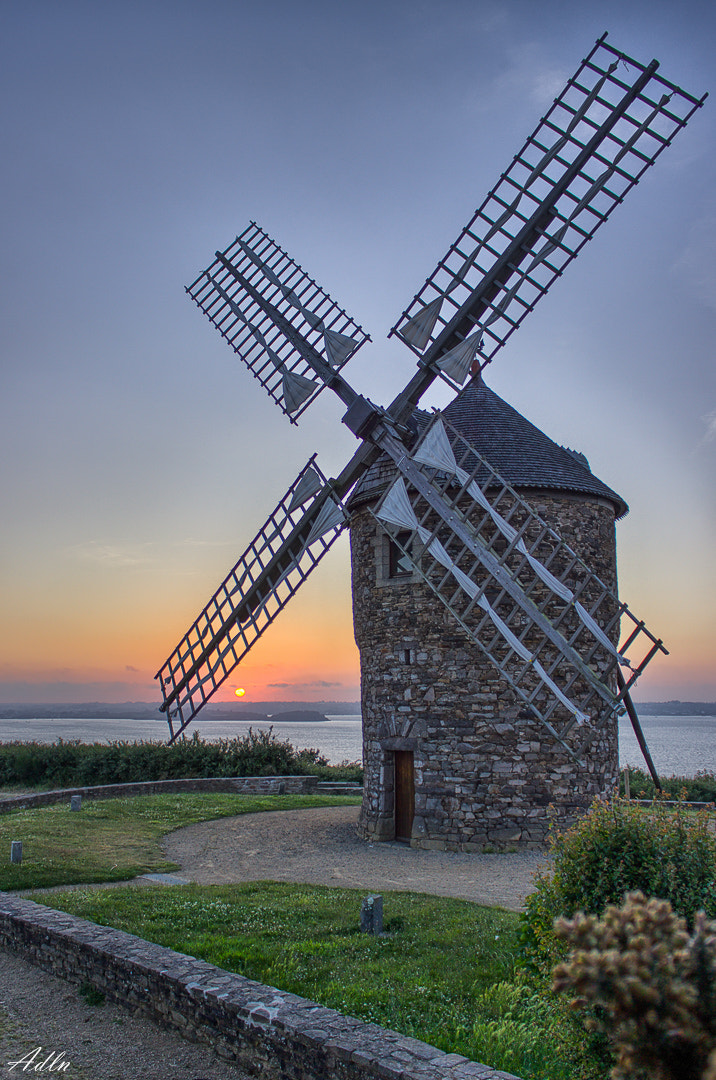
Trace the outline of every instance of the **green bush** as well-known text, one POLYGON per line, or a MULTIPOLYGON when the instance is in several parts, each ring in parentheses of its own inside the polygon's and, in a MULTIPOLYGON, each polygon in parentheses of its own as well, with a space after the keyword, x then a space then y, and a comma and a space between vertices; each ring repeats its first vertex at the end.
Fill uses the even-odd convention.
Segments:
POLYGON ((522 973, 517 973, 512 981, 497 982, 482 992, 476 1003, 477 1016, 465 1048, 473 1060, 488 1062, 492 1068, 510 1072, 517 1070, 526 1078, 549 1076, 550 1080, 604 1080, 604 1063, 590 1052, 592 1040, 584 1038, 584 1033, 565 1000, 544 986, 536 986, 522 973))
POLYGON ((615 1080, 632 1080, 636 1075, 661 1080, 701 1080, 716 1074, 716 923, 709 923, 701 912, 695 917, 693 934, 687 933, 685 920, 675 915, 669 901, 650 899, 638 892, 629 894, 622 908, 609 905, 602 919, 580 913, 572 920, 558 919, 555 932, 570 948, 568 960, 555 968, 553 989, 558 992, 569 991, 576 995, 574 1006, 590 1005, 601 1012, 600 1019, 590 1021, 608 1035, 616 1053, 616 1063, 610 1075, 615 1080))
POLYGON ((48 744, 22 742, 0 744, 0 786, 42 787, 46 789, 171 779, 241 776, 317 775, 321 778, 361 781, 363 768, 357 763, 344 763, 333 768, 316 749, 296 750, 289 742, 277 739, 271 729, 250 730, 244 737, 207 743, 195 732, 192 738, 181 738, 171 745, 159 742, 121 742, 87 744, 77 741, 48 744))
POLYGON ((536 890, 527 900, 522 918, 522 941, 526 964, 546 975, 563 952, 554 935, 553 924, 556 917, 571 918, 578 911, 600 916, 609 904, 620 905, 627 893, 635 891, 669 901, 675 911, 691 924, 699 909, 711 917, 716 916, 716 840, 710 827, 712 816, 708 811, 694 812, 681 807, 674 810, 658 806, 643 808, 619 798, 611 802, 595 802, 588 814, 568 831, 553 835, 551 844, 554 857, 554 873, 537 875, 536 890))
MULTIPOLYGON (((705 771, 698 772, 694 778, 675 776, 661 777, 662 790, 661 794, 657 791, 650 774, 641 768, 629 767, 631 799, 652 799, 656 798, 677 799, 699 802, 716 802, 716 775, 705 771)), ((624 795, 624 780, 620 777, 620 792, 624 795)))

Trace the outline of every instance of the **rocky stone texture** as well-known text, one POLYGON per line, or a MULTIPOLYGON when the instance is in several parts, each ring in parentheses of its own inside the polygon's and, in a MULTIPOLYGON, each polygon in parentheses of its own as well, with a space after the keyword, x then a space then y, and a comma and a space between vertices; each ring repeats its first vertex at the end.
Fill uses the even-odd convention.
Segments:
MULTIPOLYGON (((494 666, 469 639, 427 586, 417 577, 390 578, 388 538, 363 503, 355 507, 351 520, 354 625, 361 661, 364 767, 364 793, 360 824, 362 835, 373 840, 394 839, 394 751, 413 751, 415 774, 415 812, 411 842, 416 847, 477 852, 544 845, 551 822, 565 826, 586 810, 594 798, 612 791, 618 781, 618 724, 614 718, 593 741, 582 769, 529 713, 494 666)), ((614 505, 595 497, 532 491, 523 493, 535 511, 560 534, 601 580, 616 592, 614 505)))
POLYGON ((320 782, 316 776, 267 776, 263 777, 238 777, 196 778, 81 787, 25 794, 0 799, 0 813, 68 801, 77 796, 98 799, 119 798, 170 793, 203 792, 239 794, 339 793, 348 789, 348 785, 338 785, 320 782))
POLYGON ((300 997, 271 988, 126 933, 92 923, 15 896, 0 893, 0 946, 73 983, 90 983, 114 1002, 194 1041, 209 1043, 220 1057, 237 1063, 248 1075, 267 1080, 431 1080, 518 1080, 456 1054, 448 1054, 420 1041, 340 1014, 300 997))

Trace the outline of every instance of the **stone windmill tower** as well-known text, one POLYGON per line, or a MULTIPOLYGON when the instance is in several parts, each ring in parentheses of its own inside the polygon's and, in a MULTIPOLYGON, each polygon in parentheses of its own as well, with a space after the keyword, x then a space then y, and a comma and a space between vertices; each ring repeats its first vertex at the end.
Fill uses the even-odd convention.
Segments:
POLYGON ((657 75, 657 61, 644 65, 609 46, 601 37, 392 330, 417 358, 417 370, 395 399, 383 408, 354 391, 342 371, 369 338, 360 326, 255 223, 251 223, 186 290, 293 423, 326 386, 347 408, 342 421, 359 441, 357 450, 338 476, 328 480, 311 457, 157 674, 172 741, 179 736, 261 636, 349 524, 352 530, 356 632, 362 658, 367 770, 362 825, 366 837, 402 837, 416 844, 470 849, 543 840, 548 802, 565 819, 615 782, 617 715, 631 704, 629 688, 662 645, 617 597, 613 522, 626 508, 621 498, 592 475, 584 458, 556 446, 486 388, 479 375, 702 102, 657 75), (419 403, 438 377, 459 394, 443 415, 418 412, 419 403))
MULTIPOLYGON (((360 649, 365 795, 360 830, 369 840, 404 839, 416 846, 474 851, 544 843, 550 821, 564 823, 586 808, 595 797, 615 789, 618 770, 617 716, 601 728, 585 762, 577 762, 564 747, 558 746, 512 688, 506 677, 446 613, 436 612, 435 593, 416 571, 415 552, 405 553, 395 540, 410 545, 406 529, 393 538, 371 512, 397 476, 390 459, 382 459, 371 469, 350 500, 355 641, 360 649)), ((487 387, 478 373, 442 414, 454 430, 492 466, 511 489, 599 576, 613 594, 617 593, 615 521, 628 511, 623 499, 591 473, 585 457, 557 445, 487 387)), ((479 506, 472 525, 488 533, 496 531, 492 520, 479 506)), ((517 501, 505 491, 502 506, 515 511, 517 501)), ((487 596, 494 608, 498 590, 492 585, 487 596)), ((507 540, 498 533, 498 549, 506 550, 507 540)))

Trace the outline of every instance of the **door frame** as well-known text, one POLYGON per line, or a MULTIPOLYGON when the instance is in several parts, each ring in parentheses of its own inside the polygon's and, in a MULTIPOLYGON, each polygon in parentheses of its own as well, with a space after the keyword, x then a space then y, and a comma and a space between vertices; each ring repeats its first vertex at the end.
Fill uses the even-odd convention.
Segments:
POLYGON ((392 751, 393 756, 394 786, 394 813, 395 839, 401 842, 410 843, 415 812, 415 786, 414 753, 413 749, 396 749, 392 751))

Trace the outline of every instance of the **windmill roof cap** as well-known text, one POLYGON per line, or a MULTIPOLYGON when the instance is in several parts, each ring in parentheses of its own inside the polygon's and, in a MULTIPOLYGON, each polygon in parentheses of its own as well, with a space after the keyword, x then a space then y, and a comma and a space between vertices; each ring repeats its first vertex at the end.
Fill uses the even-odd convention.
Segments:
MULTIPOLYGON (((480 376, 476 376, 443 411, 444 417, 490 464, 511 486, 518 489, 551 490, 600 498, 612 503, 617 520, 628 512, 628 506, 620 496, 591 472, 587 458, 580 452, 558 445, 487 386, 480 376)), ((380 459, 363 479, 351 501, 357 502, 375 496, 387 480, 385 465, 380 459)), ((430 414, 416 409, 415 418, 419 428, 423 428, 430 419, 430 414)))

